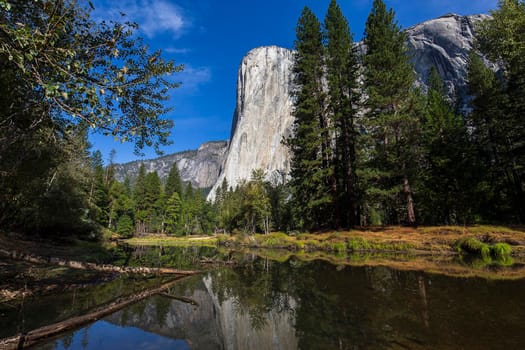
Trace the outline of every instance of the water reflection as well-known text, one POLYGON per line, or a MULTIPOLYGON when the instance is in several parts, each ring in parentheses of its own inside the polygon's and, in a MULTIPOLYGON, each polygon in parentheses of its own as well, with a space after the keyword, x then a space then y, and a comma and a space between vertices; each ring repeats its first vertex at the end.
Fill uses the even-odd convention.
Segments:
MULTIPOLYGON (((308 262, 292 259, 279 263, 256 258, 252 263, 215 270, 193 278, 173 288, 167 294, 189 297, 196 302, 196 306, 163 296, 153 297, 118 312, 105 319, 102 327, 97 322, 86 331, 86 344, 94 344, 102 338, 92 331, 95 326, 104 328, 104 337, 125 339, 115 349, 147 349, 149 344, 157 344, 155 349, 170 349, 185 346, 194 349, 456 349, 519 349, 525 341, 525 302, 522 297, 525 291, 525 280, 505 281, 494 281, 478 278, 458 278, 419 272, 401 271, 383 267, 367 267, 337 266, 321 261, 308 262), (134 333, 135 339, 128 348, 127 329, 144 331, 134 333), (164 343, 171 339, 175 343, 164 343)), ((45 347, 53 349, 82 349, 83 329, 45 347)))

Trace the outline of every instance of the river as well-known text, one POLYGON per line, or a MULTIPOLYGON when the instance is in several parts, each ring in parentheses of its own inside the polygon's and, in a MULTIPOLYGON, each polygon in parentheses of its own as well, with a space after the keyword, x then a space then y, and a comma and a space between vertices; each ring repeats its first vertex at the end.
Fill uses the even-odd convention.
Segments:
MULTIPOLYGON (((40 345, 35 349, 272 349, 520 349, 525 343, 525 279, 503 279, 451 276, 445 274, 395 269, 387 266, 343 265, 315 259, 307 261, 292 256, 278 261, 246 253, 231 266, 219 265, 183 281, 166 291, 165 295, 156 295, 121 310, 85 327, 40 345), (182 301, 172 297, 190 298, 182 301)), ((123 291, 141 287, 142 280, 120 279, 75 291, 31 299, 17 308, 0 307, 0 337, 6 337, 24 328, 29 329, 80 313, 93 305, 106 302, 123 291)), ((179 251, 162 254, 164 263, 176 267, 187 267, 197 256, 185 250, 181 259, 179 251)), ((145 248, 140 254, 133 254, 136 265, 150 256, 158 256, 160 251, 145 248)), ((198 255, 214 255, 213 249, 201 250, 198 255)), ((221 255, 230 262, 232 256, 221 255)))

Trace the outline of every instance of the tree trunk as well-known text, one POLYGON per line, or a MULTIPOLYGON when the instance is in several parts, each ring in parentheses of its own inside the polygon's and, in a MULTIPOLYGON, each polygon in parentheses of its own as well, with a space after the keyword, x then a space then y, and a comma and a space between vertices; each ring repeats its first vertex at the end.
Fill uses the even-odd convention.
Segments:
POLYGON ((403 181, 403 191, 405 195, 406 199, 407 210, 408 218, 408 224, 411 225, 415 225, 416 223, 416 218, 415 214, 414 203, 411 189, 408 178, 405 174, 403 181))

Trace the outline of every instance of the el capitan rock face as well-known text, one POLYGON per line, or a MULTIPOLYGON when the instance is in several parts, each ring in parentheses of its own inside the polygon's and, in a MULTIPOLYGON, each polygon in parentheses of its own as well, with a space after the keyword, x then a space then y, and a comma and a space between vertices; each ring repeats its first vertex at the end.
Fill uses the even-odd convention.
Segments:
POLYGON ((237 100, 232 127, 232 132, 223 171, 207 199, 214 200, 216 188, 222 184, 223 179, 227 180, 229 186, 235 187, 241 180, 250 179, 252 171, 256 169, 263 169, 269 177, 280 176, 279 173, 287 174, 290 169, 290 157, 288 149, 282 142, 284 138, 290 135, 293 120, 292 113, 293 104, 291 95, 292 87, 293 51, 288 49, 272 46, 253 49, 245 56, 241 63, 238 74, 237 100))
MULTIPOLYGON (((263 169, 270 178, 290 173, 290 154, 286 146, 281 141, 290 135, 293 121, 292 113, 293 103, 291 94, 293 87, 293 51, 275 46, 256 48, 249 52, 242 61, 238 74, 237 103, 232 128, 231 140, 227 153, 224 167, 217 182, 208 196, 208 200, 214 200, 216 190, 225 178, 229 185, 234 187, 242 180, 249 180, 253 169, 263 169)), ((464 100, 466 93, 467 63, 469 51, 473 48, 475 23, 490 17, 486 15, 460 16, 452 13, 439 18, 424 22, 407 29, 407 42, 418 77, 418 83, 424 86, 431 68, 434 64, 446 84, 451 98, 458 96, 464 100)), ((357 43, 361 52, 364 48, 357 43)))

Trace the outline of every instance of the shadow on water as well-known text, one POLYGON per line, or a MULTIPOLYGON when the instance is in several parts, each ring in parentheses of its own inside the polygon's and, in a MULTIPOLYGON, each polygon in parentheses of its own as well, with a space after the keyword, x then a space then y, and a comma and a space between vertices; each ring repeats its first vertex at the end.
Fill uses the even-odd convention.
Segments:
MULTIPOLYGON (((326 257, 308 259, 284 252, 266 251, 235 252, 219 251, 207 248, 172 248, 142 248, 123 253, 129 265, 153 263, 184 269, 204 259, 236 260, 238 264, 211 269, 174 286, 163 295, 154 296, 119 311, 98 322, 38 347, 44 349, 313 349, 518 349, 525 341, 525 299, 525 279, 498 280, 476 277, 467 278, 407 269, 395 269, 374 262, 390 259, 393 264, 419 259, 411 256, 393 258, 364 255, 337 258, 338 264, 326 261, 326 257), (191 299, 195 304, 183 302, 169 296, 183 296, 191 299)), ((85 291, 86 295, 73 301, 72 297, 64 295, 42 300, 52 311, 40 311, 37 298, 29 308, 39 313, 32 322, 56 315, 62 318, 73 303, 87 307, 90 301, 96 302, 122 288, 129 288, 130 281, 116 281, 98 287, 100 291, 85 291)), ((498 271, 517 268, 464 259, 452 262, 457 256, 445 261, 438 260, 435 264, 454 264, 462 269, 498 271)), ((0 330, 18 321, 17 316, 8 320, 3 319, 0 330)), ((78 312, 83 308, 72 308, 78 312)))

